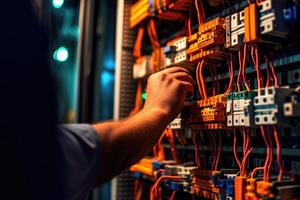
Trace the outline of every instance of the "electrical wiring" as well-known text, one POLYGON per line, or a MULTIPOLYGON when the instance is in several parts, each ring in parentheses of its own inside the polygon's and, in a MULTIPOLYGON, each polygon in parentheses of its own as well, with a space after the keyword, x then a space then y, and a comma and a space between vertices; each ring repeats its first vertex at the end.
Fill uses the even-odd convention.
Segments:
POLYGON ((243 79, 244 84, 247 91, 250 91, 250 86, 246 76, 245 70, 246 66, 247 54, 247 44, 245 43, 243 48, 243 52, 241 48, 240 47, 238 51, 239 63, 239 70, 237 83, 237 87, 239 92, 241 91, 241 79, 243 79))
POLYGON ((173 159, 174 159, 177 164, 181 163, 179 158, 178 157, 177 153, 176 148, 174 137, 172 129, 167 129, 166 132, 166 137, 167 137, 169 142, 171 146, 171 151, 173 159))
POLYGON ((216 91, 217 85, 216 84, 215 73, 212 67, 209 68, 209 69, 211 76, 211 77, 213 81, 213 90, 212 95, 215 96, 216 95, 216 91))
POLYGON ((166 134, 166 130, 165 130, 154 147, 153 148, 153 155, 155 159, 156 157, 156 159, 161 161, 166 159, 165 158, 164 148, 162 144, 162 141, 166 134))
POLYGON ((267 56, 264 56, 265 60, 266 68, 267 79, 266 82, 266 87, 270 87, 270 67, 269 62, 267 56))
POLYGON ((169 200, 174 200, 176 193, 176 191, 173 191, 171 197, 170 196, 169 200))
POLYGON ((267 167, 267 180, 271 179, 270 178, 270 172, 273 161, 273 142, 270 131, 270 127, 268 125, 267 130, 267 135, 269 142, 270 149, 269 153, 270 151, 269 159, 267 167))
POLYGON ((133 54, 136 58, 141 57, 141 52, 142 40, 144 35, 144 31, 145 31, 144 27, 139 27, 137 34, 137 35, 134 47, 133 54))
POLYGON ((250 91, 250 86, 248 80, 246 76, 246 65, 247 53, 248 53, 247 51, 248 47, 247 49, 247 45, 245 42, 244 46, 243 57, 242 69, 242 73, 243 81, 247 91, 250 91))
POLYGON ((201 62, 200 61, 197 65, 196 72, 196 77, 197 85, 199 93, 201 99, 204 99, 203 93, 200 81, 199 74, 201 62))
POLYGON ((237 80, 237 89, 239 93, 241 90, 241 85, 242 71, 242 56, 241 49, 240 47, 238 51, 239 65, 239 70, 237 80))
POLYGON ((263 179, 267 181, 268 180, 267 177, 267 170, 270 157, 270 146, 266 135, 265 128, 266 127, 260 126, 260 128, 265 145, 266 143, 267 149, 267 155, 265 161, 264 168, 264 172, 263 179))
POLYGON ((228 68, 230 79, 228 87, 224 94, 224 96, 226 96, 233 90, 234 82, 234 70, 233 61, 233 57, 231 53, 229 59, 228 64, 228 68))
POLYGON ((154 200, 156 199, 158 195, 157 194, 157 188, 162 181, 170 180, 173 181, 178 181, 182 180, 181 177, 177 176, 161 176, 154 184, 151 189, 150 196, 150 200, 154 200))
POLYGON ((276 72, 275 71, 274 62, 273 60, 270 64, 271 71, 273 78, 275 88, 276 87, 280 86, 279 85, 278 78, 276 72))
POLYGON ((191 20, 192 18, 192 13, 190 10, 188 17, 187 24, 188 36, 189 38, 192 34, 191 20))
POLYGON ((233 147, 234 155, 236 161, 241 172, 241 163, 238 157, 237 150, 237 138, 236 129, 233 129, 234 137, 233 147))
POLYGON ((283 176, 283 172, 284 172, 281 160, 281 146, 279 136, 277 129, 277 127, 275 126, 271 127, 273 128, 273 132, 276 144, 276 158, 279 171, 278 180, 279 181, 281 181, 283 176))
POLYGON ((261 89, 263 84, 261 71, 260 68, 260 59, 258 46, 256 44, 252 44, 254 45, 251 48, 251 55, 253 62, 255 66, 257 77, 257 83, 258 89, 261 89))
POLYGON ((203 93, 203 98, 206 99, 208 98, 207 94, 207 90, 205 82, 203 75, 203 69, 205 64, 205 60, 202 60, 200 63, 199 69, 199 73, 197 79, 198 77, 200 81, 200 85, 203 93))

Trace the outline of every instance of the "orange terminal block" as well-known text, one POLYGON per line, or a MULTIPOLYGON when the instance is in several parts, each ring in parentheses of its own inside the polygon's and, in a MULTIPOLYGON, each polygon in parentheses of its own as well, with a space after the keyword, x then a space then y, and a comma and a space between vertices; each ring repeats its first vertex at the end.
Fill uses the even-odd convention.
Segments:
POLYGON ((247 181, 246 192, 245 196, 245 200, 259 200, 259 199, 256 194, 256 180, 253 178, 248 178, 247 181))
POLYGON ((256 183, 257 188, 256 192, 260 197, 265 198, 272 198, 274 197, 270 189, 270 188, 272 185, 273 184, 267 181, 257 181, 257 185, 256 183))
POLYGON ((247 177, 242 176, 238 176, 236 177, 235 178, 235 199, 238 200, 245 200, 246 187, 246 183, 247 177))
POLYGON ((139 172, 143 174, 147 175, 151 177, 153 176, 153 164, 152 166, 153 161, 151 159, 145 158, 143 159, 136 164, 130 167, 129 170, 129 171, 134 172, 139 172))
POLYGON ((245 42, 252 42, 257 40, 258 26, 258 19, 257 8, 255 3, 254 3, 252 4, 251 4, 247 7, 244 10, 244 16, 245 38, 245 42))

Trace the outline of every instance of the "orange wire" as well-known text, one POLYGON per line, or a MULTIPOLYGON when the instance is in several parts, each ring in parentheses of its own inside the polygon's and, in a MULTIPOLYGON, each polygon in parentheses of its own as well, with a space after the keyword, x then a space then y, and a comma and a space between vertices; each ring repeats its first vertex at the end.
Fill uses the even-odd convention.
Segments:
POLYGON ((154 184, 151 189, 150 196, 150 200, 154 200, 154 199, 157 195, 156 196, 157 190, 157 188, 159 184, 163 181, 168 180, 178 181, 182 180, 181 177, 177 176, 161 176, 154 184))
POLYGON ((172 156, 176 163, 177 164, 181 163, 180 162, 180 159, 179 159, 177 154, 176 147, 174 139, 174 137, 172 129, 167 129, 166 134, 167 137, 171 146, 171 150, 172 156))
POLYGON ((201 63, 199 62, 196 69, 196 78, 198 90, 200 95, 201 99, 204 99, 203 92, 201 86, 199 75, 200 67, 201 63))
POLYGON ((203 60, 200 62, 199 73, 199 77, 201 85, 202 91, 203 91, 203 95, 204 99, 205 99, 209 98, 207 96, 207 90, 203 75, 203 71, 205 60, 203 60))
POLYGON ((144 33, 144 27, 139 27, 137 35, 136 40, 134 47, 133 54, 135 57, 140 57, 141 55, 141 51, 142 41, 144 33))

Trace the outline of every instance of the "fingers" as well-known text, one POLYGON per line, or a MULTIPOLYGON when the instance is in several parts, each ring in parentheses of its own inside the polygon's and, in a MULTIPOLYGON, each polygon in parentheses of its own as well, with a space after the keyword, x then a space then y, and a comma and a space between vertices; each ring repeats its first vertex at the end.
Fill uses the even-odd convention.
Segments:
POLYGON ((183 87, 185 94, 185 96, 189 96, 187 97, 193 96, 194 92, 194 89, 193 84, 190 83, 185 81, 179 81, 179 82, 183 87))
POLYGON ((173 67, 165 69, 161 72, 170 73, 185 72, 185 73, 190 74, 190 72, 186 69, 182 67, 173 67))
POLYGON ((184 72, 177 72, 170 75, 170 76, 178 80, 187 82, 193 85, 194 83, 194 81, 192 77, 188 74, 184 72))

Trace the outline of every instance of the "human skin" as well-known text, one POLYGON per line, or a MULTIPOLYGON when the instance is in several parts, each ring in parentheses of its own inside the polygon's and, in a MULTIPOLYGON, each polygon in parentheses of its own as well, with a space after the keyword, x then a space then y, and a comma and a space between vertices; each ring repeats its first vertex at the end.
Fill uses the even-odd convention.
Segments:
POLYGON ((118 121, 106 122, 95 124, 93 126, 97 133, 101 142, 100 163, 101 166, 99 170, 100 174, 95 185, 101 184, 117 175, 144 157, 151 149, 155 144, 169 123, 178 115, 184 104, 185 97, 193 93, 193 80, 189 73, 186 69, 179 67, 172 67, 151 75, 148 79, 146 94, 147 92, 147 98, 142 110, 135 115, 126 119, 118 121))

